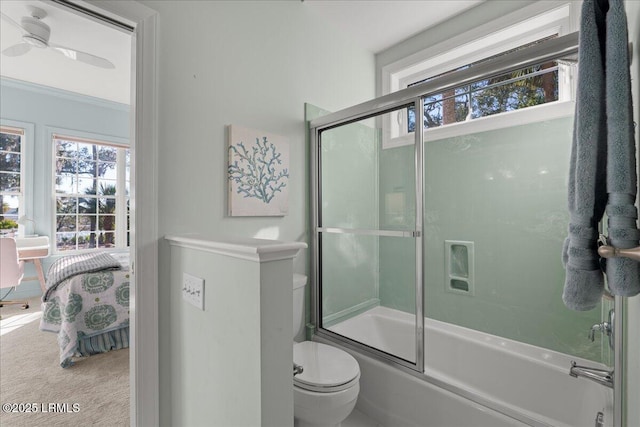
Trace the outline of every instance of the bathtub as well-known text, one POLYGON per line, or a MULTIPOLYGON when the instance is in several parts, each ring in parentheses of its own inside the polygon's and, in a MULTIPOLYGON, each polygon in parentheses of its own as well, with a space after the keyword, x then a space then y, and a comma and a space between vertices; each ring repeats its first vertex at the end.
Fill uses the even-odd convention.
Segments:
MULTIPOLYGON (((359 362, 361 370, 361 390, 356 407, 385 427, 460 427, 545 426, 549 427, 594 426, 598 411, 603 413, 605 427, 613 424, 613 390, 586 379, 569 377, 570 361, 605 369, 602 365, 538 347, 425 318, 425 370, 423 374, 410 371, 370 357, 348 345, 342 345, 319 333, 313 339, 340 346, 351 353, 359 362)), ((332 326, 329 330, 410 360, 415 357, 414 320, 411 315, 384 307, 376 307, 357 316, 332 326)))

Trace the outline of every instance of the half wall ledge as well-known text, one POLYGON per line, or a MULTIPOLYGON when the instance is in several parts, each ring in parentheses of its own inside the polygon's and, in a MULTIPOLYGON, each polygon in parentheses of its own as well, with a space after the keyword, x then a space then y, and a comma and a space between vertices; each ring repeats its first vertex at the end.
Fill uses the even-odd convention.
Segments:
POLYGON ((301 249, 305 249, 309 246, 303 242, 287 242, 275 240, 222 236, 211 236, 199 234, 184 234, 182 235, 170 235, 164 236, 170 245, 199 250, 255 262, 265 262, 279 260, 291 259, 295 257, 301 249))

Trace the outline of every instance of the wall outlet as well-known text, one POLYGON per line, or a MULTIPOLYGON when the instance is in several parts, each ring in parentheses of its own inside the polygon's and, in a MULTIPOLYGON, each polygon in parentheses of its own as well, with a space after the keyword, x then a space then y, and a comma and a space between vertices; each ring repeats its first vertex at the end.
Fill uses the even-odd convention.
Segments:
POLYGON ((190 304, 200 309, 200 310, 204 310, 204 279, 191 275, 187 273, 183 273, 183 286, 182 291, 183 299, 190 304))

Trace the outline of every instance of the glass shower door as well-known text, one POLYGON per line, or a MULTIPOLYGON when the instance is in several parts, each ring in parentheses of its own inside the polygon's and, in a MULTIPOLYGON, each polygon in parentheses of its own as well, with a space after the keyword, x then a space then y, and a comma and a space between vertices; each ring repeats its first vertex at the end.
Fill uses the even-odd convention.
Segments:
POLYGON ((360 346, 411 367, 418 363, 417 350, 418 337, 422 338, 422 324, 415 314, 423 309, 415 305, 422 286, 416 286, 418 277, 416 259, 421 246, 416 219, 416 171, 413 150, 390 157, 382 151, 382 146, 397 138, 414 138, 399 134, 396 117, 406 111, 406 105, 398 109, 319 131, 317 136, 318 176, 318 213, 316 233, 318 245, 317 273, 321 284, 318 297, 320 302, 319 327, 360 346), (402 155, 402 167, 391 169, 388 165, 395 164, 397 155, 402 155))

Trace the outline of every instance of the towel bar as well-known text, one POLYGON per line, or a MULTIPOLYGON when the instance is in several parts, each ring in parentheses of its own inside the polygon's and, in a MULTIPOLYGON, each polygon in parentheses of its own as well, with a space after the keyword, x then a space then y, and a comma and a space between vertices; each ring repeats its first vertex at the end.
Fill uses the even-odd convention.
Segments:
POLYGON ((622 257, 629 258, 634 260, 640 262, 640 246, 638 247, 627 249, 621 249, 606 245, 598 247, 598 253, 602 258, 622 257))
MULTIPOLYGON (((557 62, 562 64, 571 66, 572 65, 577 65, 578 63, 578 59, 577 54, 573 54, 573 55, 557 59, 557 62)), ((629 55, 629 64, 632 65, 634 56, 633 54, 633 50, 634 46, 632 41, 628 43, 629 55)))

